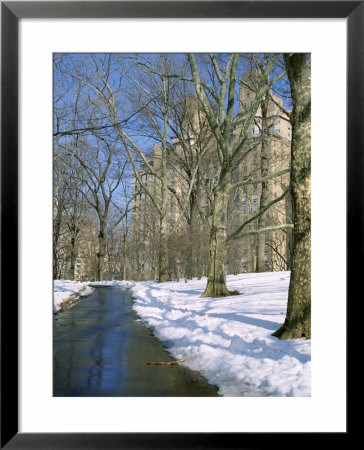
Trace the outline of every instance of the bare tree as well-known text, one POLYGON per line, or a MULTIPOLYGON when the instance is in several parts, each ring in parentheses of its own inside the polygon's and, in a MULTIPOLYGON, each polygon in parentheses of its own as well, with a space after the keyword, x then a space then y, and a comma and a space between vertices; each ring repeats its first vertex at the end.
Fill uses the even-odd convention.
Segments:
POLYGON ((116 157, 118 152, 117 140, 111 143, 106 139, 95 136, 95 139, 91 139, 79 141, 77 150, 75 154, 76 159, 83 170, 83 176, 82 181, 88 188, 84 193, 88 203, 93 207, 97 215, 99 223, 98 238, 99 246, 97 254, 98 263, 97 274, 97 279, 102 281, 104 263, 106 255, 107 242, 106 238, 107 222, 108 216, 113 195, 118 187, 123 176, 126 165, 121 159, 116 157))
MULTIPOLYGON (((231 294, 226 285, 225 265, 228 241, 241 237, 243 227, 240 227, 227 238, 227 212, 229 196, 236 188, 253 183, 261 183, 276 176, 280 176, 287 172, 268 175, 258 180, 246 180, 232 184, 232 173, 237 164, 244 158, 244 145, 247 141, 251 125, 263 96, 277 80, 281 78, 283 74, 278 75, 275 79, 269 81, 269 75, 279 55, 272 56, 260 79, 254 100, 242 124, 236 141, 231 145, 230 134, 234 124, 233 120, 237 83, 236 85, 239 54, 230 54, 220 67, 216 55, 210 55, 210 65, 218 81, 218 90, 211 90, 207 84, 202 81, 196 60, 195 55, 188 54, 192 75, 197 94, 205 113, 212 132, 216 140, 220 171, 218 182, 214 189, 214 202, 212 224, 209 247, 210 251, 207 287, 202 296, 222 297, 231 294)), ((264 208, 260 213, 264 212, 264 208)))

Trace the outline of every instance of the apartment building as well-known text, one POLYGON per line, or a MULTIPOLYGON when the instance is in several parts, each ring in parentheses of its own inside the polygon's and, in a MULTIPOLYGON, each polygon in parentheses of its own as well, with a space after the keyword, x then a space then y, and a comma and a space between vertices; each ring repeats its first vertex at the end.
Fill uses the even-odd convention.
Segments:
MULTIPOLYGON (((197 185, 196 191, 197 227, 206 229, 211 221, 211 211, 214 187, 219 179, 219 166, 215 143, 208 131, 199 142, 199 132, 204 119, 195 96, 185 103, 192 112, 192 119, 187 123, 179 136, 171 140, 167 172, 169 191, 169 232, 176 231, 175 224, 179 221, 179 230, 187 226, 187 222, 181 216, 181 199, 187 193, 188 184, 182 170, 177 168, 185 151, 193 153, 195 146, 201 145, 205 149, 196 181, 197 185)), ((250 128, 249 135, 243 151, 245 156, 239 163, 233 173, 233 182, 252 178, 258 180, 264 176, 290 168, 291 125, 288 116, 283 107, 283 100, 271 92, 264 108, 259 107, 250 128)), ((248 236, 232 242, 228 250, 227 273, 283 270, 288 268, 290 261, 290 235, 284 230, 266 232, 261 235, 248 236), (264 250, 264 268, 261 262, 263 255, 257 252, 264 250)), ((251 220, 262 207, 280 196, 290 181, 287 174, 262 183, 259 182, 239 188, 231 195, 229 209, 229 225, 228 232, 232 232, 243 223, 251 220)), ((133 183, 133 191, 136 196, 133 204, 132 225, 132 235, 143 242, 139 257, 140 262, 139 273, 145 272, 145 277, 153 277, 158 263, 152 251, 153 231, 157 231, 158 225, 153 218, 153 206, 134 176, 133 183), (151 217, 149 221, 141 220, 144 215, 151 217)), ((254 99, 259 74, 256 70, 244 74, 240 90, 240 105, 230 137, 232 146, 236 140, 254 99)), ((289 203, 286 198, 271 206, 261 219, 252 220, 246 227, 246 231, 277 226, 290 220, 290 210, 289 203)), ((143 166, 139 172, 144 183, 155 193, 160 189, 159 181, 143 166)), ((150 163, 156 171, 160 170, 161 148, 155 145, 150 163)))
MULTIPOLYGON (((284 108, 282 99, 270 92, 270 96, 267 100, 264 109, 260 105, 251 124, 249 141, 246 145, 252 149, 236 170, 234 177, 238 179, 258 178, 290 168, 290 154, 292 130, 288 115, 284 108)), ((291 241, 290 232, 280 230, 267 232, 260 236, 242 238, 240 242, 234 242, 234 250, 230 249, 229 256, 229 272, 254 272, 258 270, 258 256, 257 251, 258 239, 264 239, 264 269, 270 271, 286 269, 290 263, 291 241)), ((234 194, 231 220, 232 228, 251 219, 262 208, 262 189, 266 189, 264 203, 269 203, 280 196, 289 183, 289 174, 262 183, 258 183, 246 186, 234 194)), ((240 87, 240 107, 236 122, 236 126, 232 133, 232 142, 236 138, 254 100, 255 93, 260 76, 258 71, 254 70, 243 75, 243 82, 240 87)), ((251 231, 255 228, 268 228, 290 222, 291 218, 289 199, 285 198, 271 207, 263 216, 258 225, 258 220, 251 222, 246 229, 251 231)))

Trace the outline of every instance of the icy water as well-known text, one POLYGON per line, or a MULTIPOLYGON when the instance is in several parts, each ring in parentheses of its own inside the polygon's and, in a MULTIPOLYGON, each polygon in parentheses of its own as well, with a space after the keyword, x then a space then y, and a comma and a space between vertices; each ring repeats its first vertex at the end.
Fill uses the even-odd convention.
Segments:
POLYGON ((170 355, 147 327, 141 323, 132 308, 132 300, 128 290, 112 287, 96 288, 95 293, 71 308, 55 316, 53 332, 53 351, 54 355, 53 376, 53 395, 65 397, 76 396, 119 396, 123 397, 178 396, 217 396, 217 388, 208 384, 205 378, 197 373, 178 365, 148 365, 149 362, 164 362, 173 361, 170 355))

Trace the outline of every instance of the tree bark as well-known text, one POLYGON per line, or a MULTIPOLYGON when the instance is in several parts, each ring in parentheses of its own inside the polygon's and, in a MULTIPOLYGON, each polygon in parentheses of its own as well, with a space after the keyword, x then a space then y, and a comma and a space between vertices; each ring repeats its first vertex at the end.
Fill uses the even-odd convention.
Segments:
POLYGON ((287 312, 284 324, 273 335, 282 339, 311 338, 311 217, 310 202, 311 196, 310 155, 311 133, 311 112, 310 67, 307 61, 307 54, 284 55, 288 76, 290 81, 293 105, 292 122, 291 177, 291 188, 294 229, 293 238, 294 242, 291 275, 288 299, 287 312))
POLYGON ((226 180, 230 178, 230 173, 226 173, 221 172, 219 182, 215 189, 213 215, 212 225, 210 233, 209 253, 208 279, 206 288, 201 297, 222 297, 231 295, 226 285, 226 280, 225 265, 227 254, 227 210, 229 191, 229 184, 226 180))

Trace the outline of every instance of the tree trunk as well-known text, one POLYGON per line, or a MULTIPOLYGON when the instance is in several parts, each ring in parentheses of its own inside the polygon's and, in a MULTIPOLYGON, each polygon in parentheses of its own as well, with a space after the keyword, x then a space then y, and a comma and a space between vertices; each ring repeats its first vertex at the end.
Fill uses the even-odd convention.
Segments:
POLYGON ((59 275, 58 270, 58 257, 56 249, 56 245, 54 243, 53 245, 53 278, 54 280, 58 279, 59 275))
POLYGON ((100 224, 99 237, 98 235, 99 241, 99 250, 97 254, 97 281, 102 281, 103 273, 104 260, 106 252, 105 226, 103 222, 101 220, 100 224))
POLYGON ((311 119, 310 68, 306 61, 307 54, 292 54, 291 56, 284 55, 287 71, 291 86, 293 109, 292 132, 293 130, 291 157, 291 189, 293 213, 294 231, 293 237, 294 241, 292 265, 286 318, 282 327, 273 334, 281 339, 310 338, 311 332, 311 225, 310 199, 311 197, 310 166, 311 119))
POLYGON ((209 254, 208 281, 205 291, 200 297, 222 297, 231 295, 226 286, 226 280, 225 265, 227 254, 227 216, 228 194, 228 183, 224 179, 229 178, 230 174, 220 175, 219 184, 216 186, 213 213, 213 218, 212 227, 210 233, 209 254))
POLYGON ((75 242, 76 240, 75 235, 72 235, 71 238, 71 243, 70 260, 69 279, 72 280, 75 278, 75 272, 74 274, 75 268, 76 255, 75 242))
POLYGON ((126 280, 127 275, 126 270, 126 262, 127 258, 126 253, 127 255, 126 242, 126 234, 127 233, 123 234, 123 260, 124 258, 123 267, 123 280, 126 280))
POLYGON ((160 237, 159 246, 160 244, 159 251, 159 273, 158 282, 165 282, 169 280, 168 263, 168 234, 167 236, 168 230, 167 228, 168 224, 165 216, 161 216, 160 221, 160 237))
POLYGON ((58 260, 57 247, 61 229, 63 211, 64 197, 62 196, 59 201, 57 207, 57 211, 56 216, 54 219, 53 242, 53 279, 58 279, 59 275, 58 264, 58 260))
POLYGON ((191 280, 195 274, 196 268, 196 236, 197 230, 196 221, 197 217, 196 206, 196 198, 194 192, 191 192, 190 199, 190 216, 188 221, 187 246, 187 254, 188 254, 187 258, 186 277, 191 280))
MULTIPOLYGON (((287 229, 286 232, 286 253, 287 269, 285 270, 291 270, 292 265, 293 251, 293 230, 291 229, 287 229)), ((286 219, 286 223, 292 224, 292 205, 291 192, 288 192, 288 193, 285 198, 286 212, 287 212, 286 219)))
MULTIPOLYGON (((261 147, 261 177, 267 176, 269 172, 269 148, 266 133, 268 132, 267 115, 269 97, 267 94, 261 103, 262 119, 262 125, 261 130, 262 134, 261 147)), ((257 237, 257 261, 256 272, 266 272, 265 257, 265 233, 259 233, 257 237)), ((260 210, 267 205, 269 201, 268 182, 266 181, 261 184, 260 210)), ((265 220, 263 215, 260 215, 257 220, 257 230, 263 228, 265 224, 265 220)))

